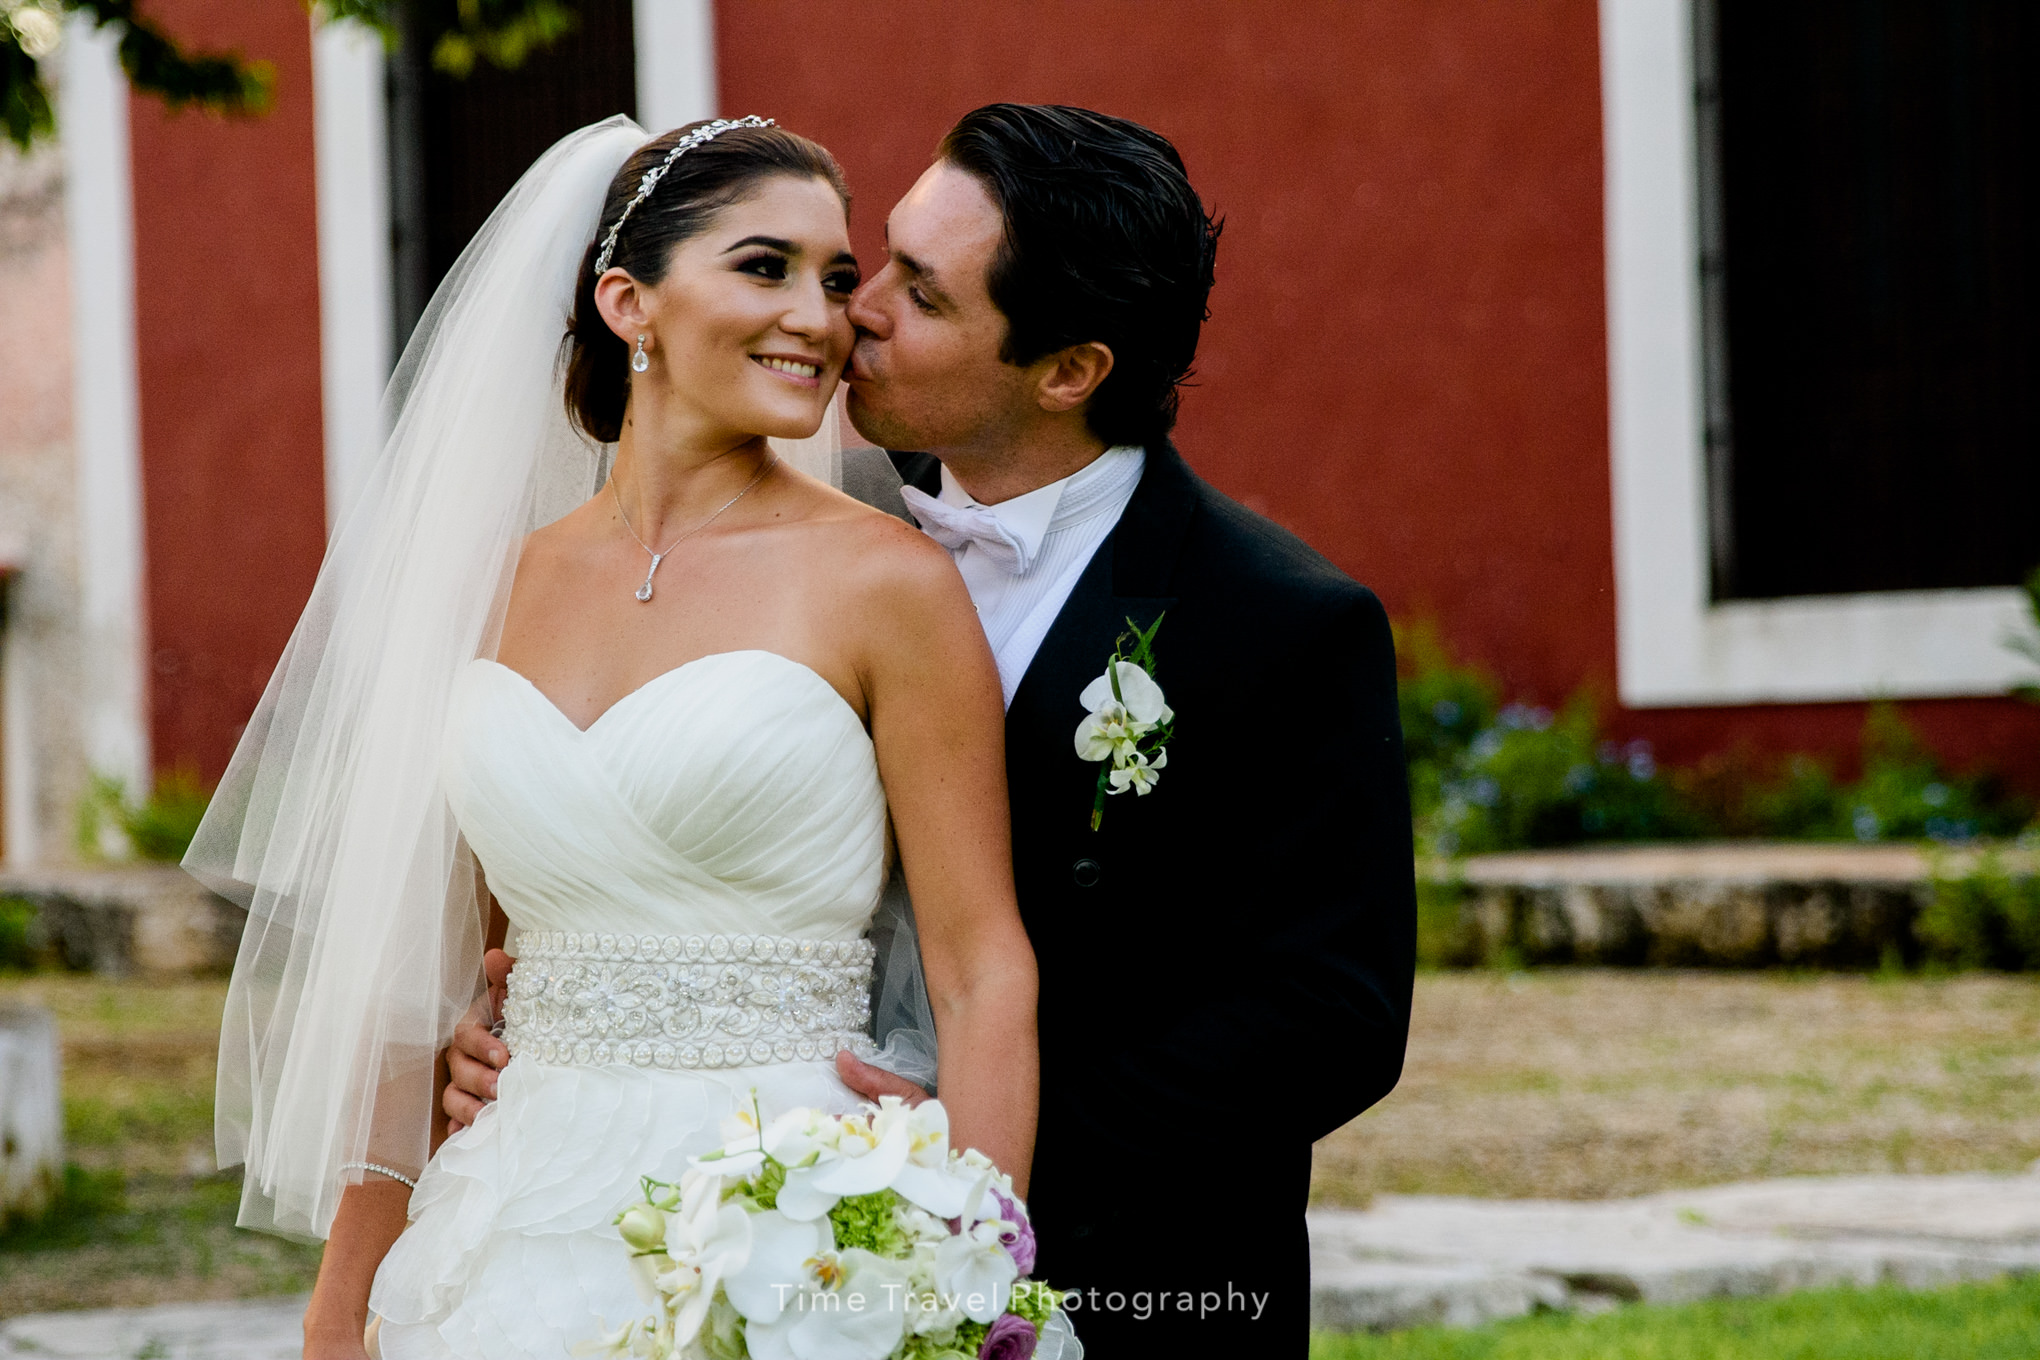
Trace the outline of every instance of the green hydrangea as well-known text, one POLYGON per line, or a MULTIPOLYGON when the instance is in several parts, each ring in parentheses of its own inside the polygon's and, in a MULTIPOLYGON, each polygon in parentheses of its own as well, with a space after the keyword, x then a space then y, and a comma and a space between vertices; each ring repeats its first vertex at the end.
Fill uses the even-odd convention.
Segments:
POLYGON ((838 1250, 861 1248, 887 1259, 901 1259, 908 1255, 910 1243, 896 1220, 895 1209, 902 1201, 895 1191, 884 1190, 874 1193, 843 1198, 828 1212, 838 1250))
POLYGON ((952 1331, 940 1337, 928 1336, 907 1336, 900 1352, 904 1360, 975 1360, 989 1330, 987 1325, 965 1320, 952 1331))
POLYGON ((1059 1303, 1061 1294, 1046 1285, 1029 1281, 1017 1284, 1012 1291, 1007 1311, 1017 1315, 1034 1324, 1037 1330, 1046 1324, 1059 1303))

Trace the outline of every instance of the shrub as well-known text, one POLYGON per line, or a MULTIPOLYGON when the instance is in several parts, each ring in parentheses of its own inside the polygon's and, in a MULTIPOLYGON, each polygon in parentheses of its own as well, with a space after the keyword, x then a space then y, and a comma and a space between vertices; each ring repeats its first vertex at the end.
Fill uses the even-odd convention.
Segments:
POLYGON ((2016 970, 2040 969, 2040 874, 2010 872, 1997 854, 1984 853, 1961 873, 1935 876, 1930 903, 1915 923, 1915 932, 1930 958, 1959 967, 2016 970))
POLYGON ((79 852, 88 858, 122 857, 126 852, 150 860, 179 861, 188 849, 211 797, 194 769, 182 766, 158 776, 152 794, 141 804, 130 803, 123 780, 96 774, 79 804, 76 835, 79 852))
POLYGON ((47 962, 51 952, 40 928, 38 911, 33 903, 17 898, 0 898, 0 972, 33 970, 47 962))
POLYGON ((1873 705, 1864 725, 1861 777, 1844 783, 1821 760, 1801 755, 1767 768, 1745 749, 1682 771, 1661 771, 1648 741, 1608 741, 1592 694, 1578 693, 1559 711, 1501 702, 1501 687, 1487 673, 1452 662, 1433 627, 1420 624, 1401 631, 1397 643, 1406 667, 1399 691, 1418 848, 1443 856, 1604 841, 1666 840, 1725 835, 1804 839, 1965 841, 2015 833, 2032 813, 2028 804, 2000 795, 1990 779, 1949 775, 1890 704, 1873 705))

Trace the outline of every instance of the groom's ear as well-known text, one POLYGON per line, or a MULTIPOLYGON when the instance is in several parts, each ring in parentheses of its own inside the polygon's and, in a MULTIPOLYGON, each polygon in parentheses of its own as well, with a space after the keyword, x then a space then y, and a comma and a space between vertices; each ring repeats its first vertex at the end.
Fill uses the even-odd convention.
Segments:
POLYGON ((1102 342, 1084 342, 1058 351, 1039 360, 1036 365, 1040 372, 1036 387, 1037 400, 1043 410, 1058 413, 1074 410, 1090 399, 1112 370, 1114 363, 1113 351, 1102 342))
POLYGON ((651 318, 645 306, 646 300, 642 285, 624 270, 616 267, 596 281, 594 292, 596 307, 610 330, 627 343, 633 341, 635 336, 650 329, 651 318))

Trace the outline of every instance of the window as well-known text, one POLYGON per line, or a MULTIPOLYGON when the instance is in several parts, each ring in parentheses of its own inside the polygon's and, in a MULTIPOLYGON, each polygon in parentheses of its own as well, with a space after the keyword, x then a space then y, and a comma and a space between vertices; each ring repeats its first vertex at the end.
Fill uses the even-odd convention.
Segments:
MULTIPOLYGON (((482 63, 462 80, 431 69, 421 42, 412 42, 390 63, 394 321, 400 348, 436 286, 517 178, 553 143, 571 131, 621 112, 635 117, 638 100, 631 0, 575 0, 576 30, 549 49, 531 54, 517 70, 502 71, 482 63)), ((451 17, 454 0, 432 0, 433 6, 451 17)))
POLYGON ((2008 1, 1970 5, 1817 3, 1783 9, 1725 0, 1726 14, 1690 0, 1602 0, 1602 37, 1612 496, 1614 500, 1620 697, 1638 707, 2001 693, 2034 673, 2003 645, 2024 623, 2023 593, 2004 584, 2033 564, 2034 391, 2031 342, 2018 329, 2032 312, 2031 269, 2009 234, 2028 228, 2031 166, 2012 71, 2035 55, 2033 22, 2008 1), (1950 131, 1987 124, 1990 138, 1949 145, 1950 131), (1900 115, 1915 119, 1923 146, 1890 133, 1900 115))
POLYGON ((1777 7, 1746 0, 1697 0, 1694 59, 1713 598, 1734 599, 2013 585, 2040 563, 2040 273, 2034 265, 2040 128, 2040 9, 2023 0, 1954 4, 1930 0, 1828 0, 1777 7))

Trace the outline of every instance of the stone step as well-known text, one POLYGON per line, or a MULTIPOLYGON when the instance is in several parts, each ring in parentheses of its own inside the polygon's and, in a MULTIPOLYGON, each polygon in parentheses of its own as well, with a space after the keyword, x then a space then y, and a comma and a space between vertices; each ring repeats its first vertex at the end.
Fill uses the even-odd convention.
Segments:
POLYGON ((236 905, 210 892, 175 865, 147 863, 0 870, 0 898, 26 901, 38 912, 35 930, 65 966, 119 977, 134 974, 165 976, 224 973, 233 967, 246 914, 236 905))
POLYGON ((2017 1176, 1883 1176, 1797 1179, 1715 1187, 1608 1202, 1494 1201, 1438 1196, 1381 1196, 1365 1211, 1318 1209, 1310 1214, 1313 1325, 1326 1330, 1391 1330, 1425 1324, 1470 1326, 1525 1314, 1540 1308, 1592 1312, 1628 1302, 1681 1303, 1716 1297, 1769 1295, 1809 1288, 1887 1284, 1924 1288, 2040 1270, 2040 1173, 2017 1176))
POLYGON ((303 1295, 241 1302, 179 1304, 30 1315, 0 1322, 0 1360, 237 1360, 297 1360, 303 1350, 301 1319, 307 1300, 303 1295))
MULTIPOLYGON (((1457 918, 1445 951, 1450 962, 1472 964, 1511 956, 1525 963, 1742 967, 1782 966, 1872 968, 1894 953, 1910 963, 1920 955, 1913 924, 1930 900, 1935 875, 1963 872, 1978 860, 1975 851, 1934 851, 1912 846, 1749 842, 1661 846, 1605 847, 1478 856, 1425 866, 1430 893, 1457 900, 1457 918)), ((2034 868, 2032 853, 2010 852, 2003 862, 2024 872, 2034 868)))

